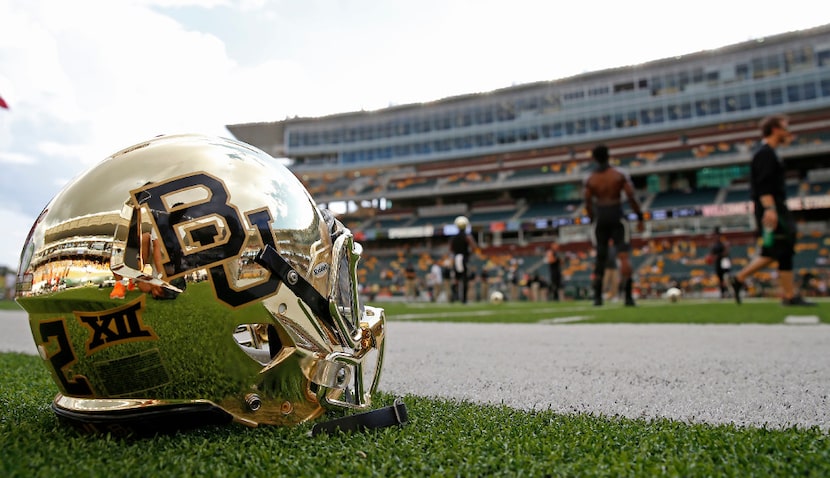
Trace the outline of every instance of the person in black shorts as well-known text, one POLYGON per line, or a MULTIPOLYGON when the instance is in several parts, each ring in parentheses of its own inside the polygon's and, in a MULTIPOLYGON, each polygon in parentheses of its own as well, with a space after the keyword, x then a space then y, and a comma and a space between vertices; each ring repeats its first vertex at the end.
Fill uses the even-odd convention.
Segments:
POLYGON ((596 249, 596 260, 592 285, 594 298, 594 305, 599 306, 603 303, 602 292, 603 280, 610 240, 615 246, 620 266, 620 273, 624 288, 626 306, 636 306, 632 294, 632 267, 629 259, 630 241, 630 230, 628 222, 624 220, 621 197, 624 191, 631 208, 638 217, 638 232, 644 231, 643 215, 630 178, 625 172, 609 165, 609 153, 606 145, 598 145, 592 150, 592 155, 598 166, 586 179, 584 185, 585 206, 593 228, 593 238, 596 249))
POLYGON ((763 238, 760 254, 754 258, 730 280, 736 302, 741 305, 740 293, 745 287, 744 282, 748 276, 777 262, 778 278, 784 306, 813 306, 817 304, 805 300, 795 293, 793 266, 797 230, 794 218, 786 203, 785 166, 776 153, 775 148, 789 144, 792 138, 789 132, 789 118, 784 115, 774 115, 762 119, 760 126, 763 139, 761 147, 753 155, 750 170, 750 190, 753 203, 758 235, 763 238))

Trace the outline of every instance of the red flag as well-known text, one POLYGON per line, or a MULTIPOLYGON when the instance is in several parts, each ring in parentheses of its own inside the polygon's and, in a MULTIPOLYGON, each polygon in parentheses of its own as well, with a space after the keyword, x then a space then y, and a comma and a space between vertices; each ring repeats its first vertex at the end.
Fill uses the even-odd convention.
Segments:
POLYGON ((9 109, 8 104, 4 101, 2 97, 0 97, 0 107, 7 109, 9 109))

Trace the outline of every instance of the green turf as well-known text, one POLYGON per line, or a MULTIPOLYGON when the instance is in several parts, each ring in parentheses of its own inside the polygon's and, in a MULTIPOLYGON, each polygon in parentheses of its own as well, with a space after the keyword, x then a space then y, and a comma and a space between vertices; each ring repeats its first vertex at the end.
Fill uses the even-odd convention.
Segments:
MULTIPOLYGON (((830 434, 817 428, 777 430, 689 424, 667 420, 642 420, 586 415, 562 415, 547 411, 531 412, 416 396, 404 397, 412 421, 406 427, 352 435, 309 437, 310 424, 293 428, 269 427, 250 429, 239 426, 210 427, 170 436, 136 439, 81 435, 58 422, 48 406, 57 389, 39 358, 16 354, 0 354, 0 476, 155 476, 649 476, 830 476, 830 434)), ((772 299, 747 302, 739 307, 731 302, 685 300, 674 305, 660 300, 642 301, 635 309, 612 304, 597 309, 588 302, 479 304, 375 303, 386 309, 389 320, 432 320, 474 322, 535 322, 584 318, 584 322, 741 323, 781 323, 788 314, 815 315, 828 322, 828 301, 814 308, 786 309, 772 299)), ((381 392, 377 405, 388 405, 395 398, 381 392)))
POLYGON ((15 301, 6 299, 2 299, 1 301, 0 299, 0 310, 22 310, 21 308, 15 301))
POLYGON ((776 299, 754 299, 739 305, 730 300, 719 301, 711 300, 682 300, 676 303, 653 299, 640 301, 637 307, 625 307, 618 303, 611 303, 596 308, 588 301, 544 302, 521 302, 505 303, 495 306, 488 303, 453 304, 417 302, 413 303, 391 302, 377 304, 385 309, 388 320, 405 320, 455 322, 500 323, 534 323, 543 321, 557 323, 663 323, 730 324, 747 323, 770 324, 783 323, 787 316, 816 316, 824 323, 830 323, 830 303, 823 299, 817 299, 818 307, 783 307, 776 299))
MULTIPOLYGON (((38 357, 0 353, 0 446, 0 477, 63 476, 140 477, 181 476, 638 476, 828 476, 830 472, 830 436, 816 428, 777 430, 684 424, 667 420, 650 421, 583 415, 560 415, 547 411, 523 412, 500 406, 484 406, 412 396, 404 397, 412 421, 405 427, 351 435, 308 437, 310 426, 245 428, 240 426, 211 427, 174 435, 140 439, 82 435, 58 423, 48 406, 55 389, 38 357)), ((380 395, 382 404, 389 404, 393 397, 380 395)))

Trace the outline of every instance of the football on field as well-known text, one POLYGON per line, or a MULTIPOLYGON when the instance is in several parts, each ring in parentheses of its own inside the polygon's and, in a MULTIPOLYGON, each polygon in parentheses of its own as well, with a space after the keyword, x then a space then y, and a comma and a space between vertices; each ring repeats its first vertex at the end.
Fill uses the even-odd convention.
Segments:
POLYGON ((681 290, 675 287, 672 287, 667 290, 665 294, 666 299, 670 301, 671 302, 677 302, 680 298, 682 294, 681 290))
POLYGON ((500 291, 493 291, 490 295, 489 299, 491 304, 501 304, 504 300, 504 296, 502 292, 500 291))

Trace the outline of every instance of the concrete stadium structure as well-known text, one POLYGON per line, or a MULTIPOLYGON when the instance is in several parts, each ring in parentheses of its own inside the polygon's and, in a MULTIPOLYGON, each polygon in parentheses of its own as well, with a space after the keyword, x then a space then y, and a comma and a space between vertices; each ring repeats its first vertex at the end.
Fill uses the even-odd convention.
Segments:
POLYGON ((582 204, 581 184, 590 167, 589 150, 599 142, 609 145, 614 162, 627 170, 648 213, 647 232, 637 239, 640 243, 660 238, 700 238, 719 225, 738 244, 750 244, 754 227, 746 180, 751 153, 759 141, 758 120, 771 113, 788 113, 797 140, 779 152, 788 164, 791 205, 803 222, 803 234, 814 237, 826 236, 830 204, 830 24, 647 63, 428 102, 314 118, 295 118, 277 122, 227 125, 233 135, 277 157, 289 157, 291 168, 321 204, 345 203, 350 206, 343 218, 368 248, 382 256, 404 248, 409 251, 437 251, 453 231, 452 219, 460 213, 469 216, 479 243, 491 252, 508 248, 515 254, 538 255, 539 247, 555 238, 571 249, 583 248, 589 236, 582 204))

